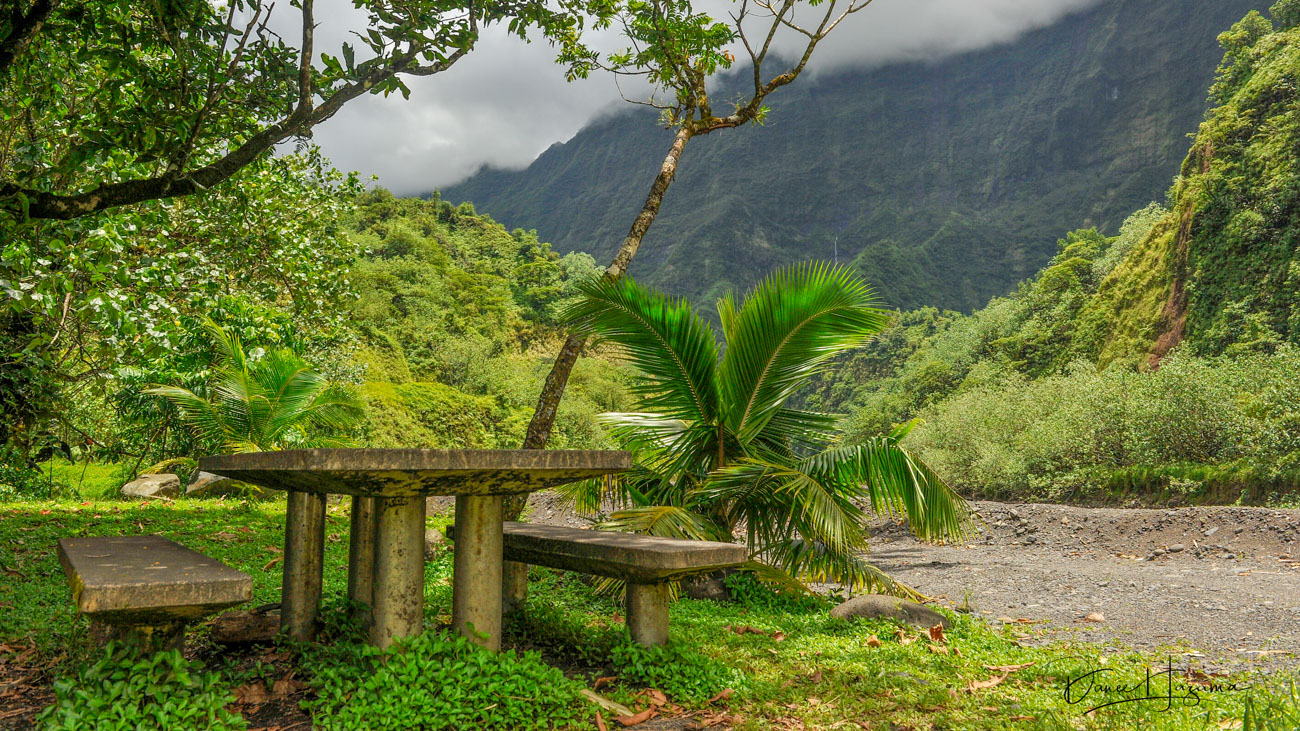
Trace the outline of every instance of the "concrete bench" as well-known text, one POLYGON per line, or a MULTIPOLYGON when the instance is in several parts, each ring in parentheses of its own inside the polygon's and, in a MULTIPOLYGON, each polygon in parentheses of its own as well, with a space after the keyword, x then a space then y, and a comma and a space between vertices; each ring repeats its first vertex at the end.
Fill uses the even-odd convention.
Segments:
MULTIPOLYGON (((661 645, 668 640, 669 582, 739 564, 749 560, 745 546, 727 543, 674 539, 618 532, 589 530, 506 521, 503 528, 504 590, 507 609, 518 607, 526 591, 526 565, 536 565, 624 580, 626 584, 626 623, 632 638, 643 645, 661 645)), ((454 532, 448 527, 448 536, 454 540, 454 532)))
POLYGON ((185 625, 210 614, 252 600, 252 577, 211 558, 156 535, 59 539, 57 551, 79 611, 91 620, 92 637, 102 642, 118 639, 147 650, 179 648, 183 645, 185 625))

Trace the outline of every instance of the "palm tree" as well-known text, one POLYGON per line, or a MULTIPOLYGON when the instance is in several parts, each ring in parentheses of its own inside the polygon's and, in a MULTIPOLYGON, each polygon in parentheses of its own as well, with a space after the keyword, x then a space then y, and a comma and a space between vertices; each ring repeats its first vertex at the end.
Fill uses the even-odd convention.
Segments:
POLYGON ((602 527, 684 538, 728 540, 740 529, 746 537, 755 569, 771 581, 833 581, 857 588, 912 594, 866 561, 865 505, 878 514, 905 516, 914 532, 925 540, 959 539, 970 529, 971 509, 930 468, 900 445, 911 424, 861 444, 838 445, 840 416, 792 408, 787 402, 838 354, 864 344, 887 324, 887 314, 877 307, 871 288, 843 267, 811 262, 778 270, 756 287, 739 306, 730 294, 717 303, 725 344, 720 355, 712 330, 683 299, 674 299, 629 279, 592 281, 583 286, 584 298, 565 313, 577 330, 615 344, 641 373, 633 389, 640 402, 640 412, 603 414, 615 441, 635 454, 636 468, 620 478, 571 486, 565 494, 590 513, 609 499, 619 508, 602 527))
POLYGON ((154 385, 143 392, 165 398, 177 408, 197 439, 209 446, 236 453, 268 451, 290 448, 350 446, 350 440, 329 433, 348 430, 359 422, 363 413, 362 404, 349 390, 331 383, 293 352, 286 349, 271 351, 256 359, 250 358, 237 334, 208 320, 205 324, 218 357, 208 399, 180 386, 154 385))

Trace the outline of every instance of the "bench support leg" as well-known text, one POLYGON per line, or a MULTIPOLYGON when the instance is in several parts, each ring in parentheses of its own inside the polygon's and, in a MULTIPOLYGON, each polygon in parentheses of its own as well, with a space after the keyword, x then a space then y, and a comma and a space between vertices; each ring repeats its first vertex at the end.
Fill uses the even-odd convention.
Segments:
POLYGON ((502 589, 503 615, 508 616, 522 611, 527 599, 528 564, 511 561, 504 561, 502 573, 502 589))
POLYGON ((105 645, 111 641, 118 641, 133 647, 145 654, 173 649, 182 650, 184 646, 185 632, 185 622, 164 623, 155 625, 136 625, 114 624, 95 620, 91 620, 89 631, 92 641, 97 645, 105 645))
POLYGON ((289 491, 287 499, 286 531, 281 603, 281 630, 296 640, 310 640, 314 635, 322 589, 325 495, 293 491, 289 491))
POLYGON ((424 607, 424 559, 425 501, 423 497, 379 498, 377 505, 373 593, 373 619, 370 636, 371 644, 386 649, 396 640, 417 634, 423 629, 424 607))
POLYGON ((637 584, 629 582, 626 586, 626 623, 632 639, 639 644, 646 646, 664 645, 669 639, 669 587, 668 583, 652 584, 637 584))
POLYGON ((351 502, 348 578, 348 597, 357 609, 355 617, 364 627, 369 627, 371 620, 371 609, 374 603, 373 584, 375 558, 376 508, 377 498, 353 496, 351 502))
POLYGON ((456 497, 453 596, 453 626, 461 635, 494 652, 500 650, 501 636, 503 548, 502 496, 463 496, 456 497))

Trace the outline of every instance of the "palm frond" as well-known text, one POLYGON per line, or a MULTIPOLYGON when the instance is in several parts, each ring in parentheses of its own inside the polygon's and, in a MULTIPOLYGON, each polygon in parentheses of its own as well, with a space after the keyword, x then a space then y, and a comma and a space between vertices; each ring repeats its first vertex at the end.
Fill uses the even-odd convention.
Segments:
POLYGON ((757 286, 734 316, 719 373, 727 426, 745 443, 761 432, 788 398, 822 370, 837 353, 862 345, 888 324, 887 314, 877 307, 871 288, 847 268, 823 263, 805 263, 778 270, 757 286))
POLYGON ((800 451, 819 450, 826 444, 838 438, 841 431, 843 415, 822 413, 784 407, 777 409, 754 441, 762 449, 782 449, 790 451, 800 451))
POLYGON ((718 527, 703 517, 683 507, 671 506, 644 506, 613 512, 608 520, 597 525, 598 529, 638 533, 663 537, 694 540, 720 541, 729 542, 732 537, 720 534, 718 527))
POLYGON ((868 561, 863 554, 830 550, 824 545, 794 538, 762 547, 756 558, 804 582, 840 584, 854 590, 863 590, 874 593, 883 593, 920 601, 924 596, 891 577, 868 561))
POLYGON ((862 486, 875 513, 885 515, 905 515, 915 536, 928 541, 964 539, 972 528, 972 512, 969 504, 923 462, 889 437, 876 437, 861 444, 833 449, 803 460, 802 469, 825 480, 862 486))
POLYGON ((213 408, 209 402, 185 388, 155 384, 143 390, 145 394, 162 397, 171 403, 178 409, 191 430, 200 441, 210 444, 222 444, 228 439, 223 420, 218 411, 213 408))
POLYGON ((617 343, 630 362, 642 372, 643 378, 631 390, 640 397, 642 410, 690 422, 711 422, 717 414, 719 397, 716 374, 718 359, 717 344, 710 328, 683 299, 674 299, 624 277, 616 282, 601 278, 588 281, 579 287, 583 297, 564 311, 563 316, 578 331, 617 343))
POLYGON ((825 545, 832 551, 843 552, 865 549, 866 543, 862 512, 852 501, 853 493, 831 475, 806 471, 798 464, 748 459, 711 474, 701 492, 729 501, 763 543, 797 534, 810 541, 825 545))

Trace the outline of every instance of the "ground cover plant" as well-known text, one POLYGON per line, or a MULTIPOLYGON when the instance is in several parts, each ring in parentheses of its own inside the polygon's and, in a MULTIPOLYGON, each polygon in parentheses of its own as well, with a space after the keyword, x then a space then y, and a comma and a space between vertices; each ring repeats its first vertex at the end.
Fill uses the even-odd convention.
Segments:
MULTIPOLYGON (((403 714, 410 693, 432 676, 529 699, 528 709, 545 709, 538 727, 593 728, 595 709, 571 695, 583 686, 639 712, 689 716, 697 723, 717 721, 741 729, 862 728, 967 729, 1180 729, 1235 728, 1244 718, 1252 729, 1281 728, 1300 713, 1300 704, 1285 675, 1264 676, 1244 667, 1228 678, 1202 674, 1180 652, 1141 655, 1079 641, 1043 644, 1037 627, 1013 622, 994 630, 972 615, 949 614, 953 626, 941 634, 875 619, 850 623, 827 616, 831 599, 776 595, 750 578, 731 578, 732 601, 679 600, 672 608, 673 645, 655 652, 629 649, 618 604, 575 575, 534 568, 528 611, 507 625, 505 643, 516 652, 489 661, 436 629, 450 620, 450 551, 443 550, 427 564, 427 634, 408 645, 382 681, 367 685, 365 671, 375 667, 374 651, 356 642, 336 599, 321 645, 231 649, 213 647, 202 626, 192 633, 183 668, 172 657, 149 667, 162 683, 178 682, 179 672, 216 675, 200 692, 171 692, 179 713, 196 713, 227 693, 250 726, 309 722, 308 710, 323 728, 363 728, 358 710, 403 714), (1173 663, 1174 702, 1127 703, 1085 714, 1094 699, 1115 700, 1121 696, 1096 689, 1084 699, 1078 677, 1104 667, 1110 685, 1143 683, 1148 669, 1161 673, 1169 656, 1173 663), (1071 701, 1064 690, 1075 679, 1071 701)), ((71 708, 52 692, 56 680, 84 675, 113 678, 120 670, 86 645, 83 622, 76 619, 52 545, 61 536, 156 532, 218 558, 254 576, 256 606, 279 599, 278 557, 283 538, 283 503, 193 500, 139 503, 75 500, 6 503, 0 523, 0 608, 0 670, 5 704, 0 723, 24 729, 44 707, 71 708)), ((347 515, 343 504, 328 506, 325 595, 340 598, 345 589, 347 515)), ((476 695, 466 706, 428 710, 429 726, 471 717, 508 727, 524 703, 509 697, 499 706, 476 695)), ((447 523, 449 516, 430 516, 431 527, 447 523)), ((601 711, 605 724, 615 727, 611 712, 601 711)))

